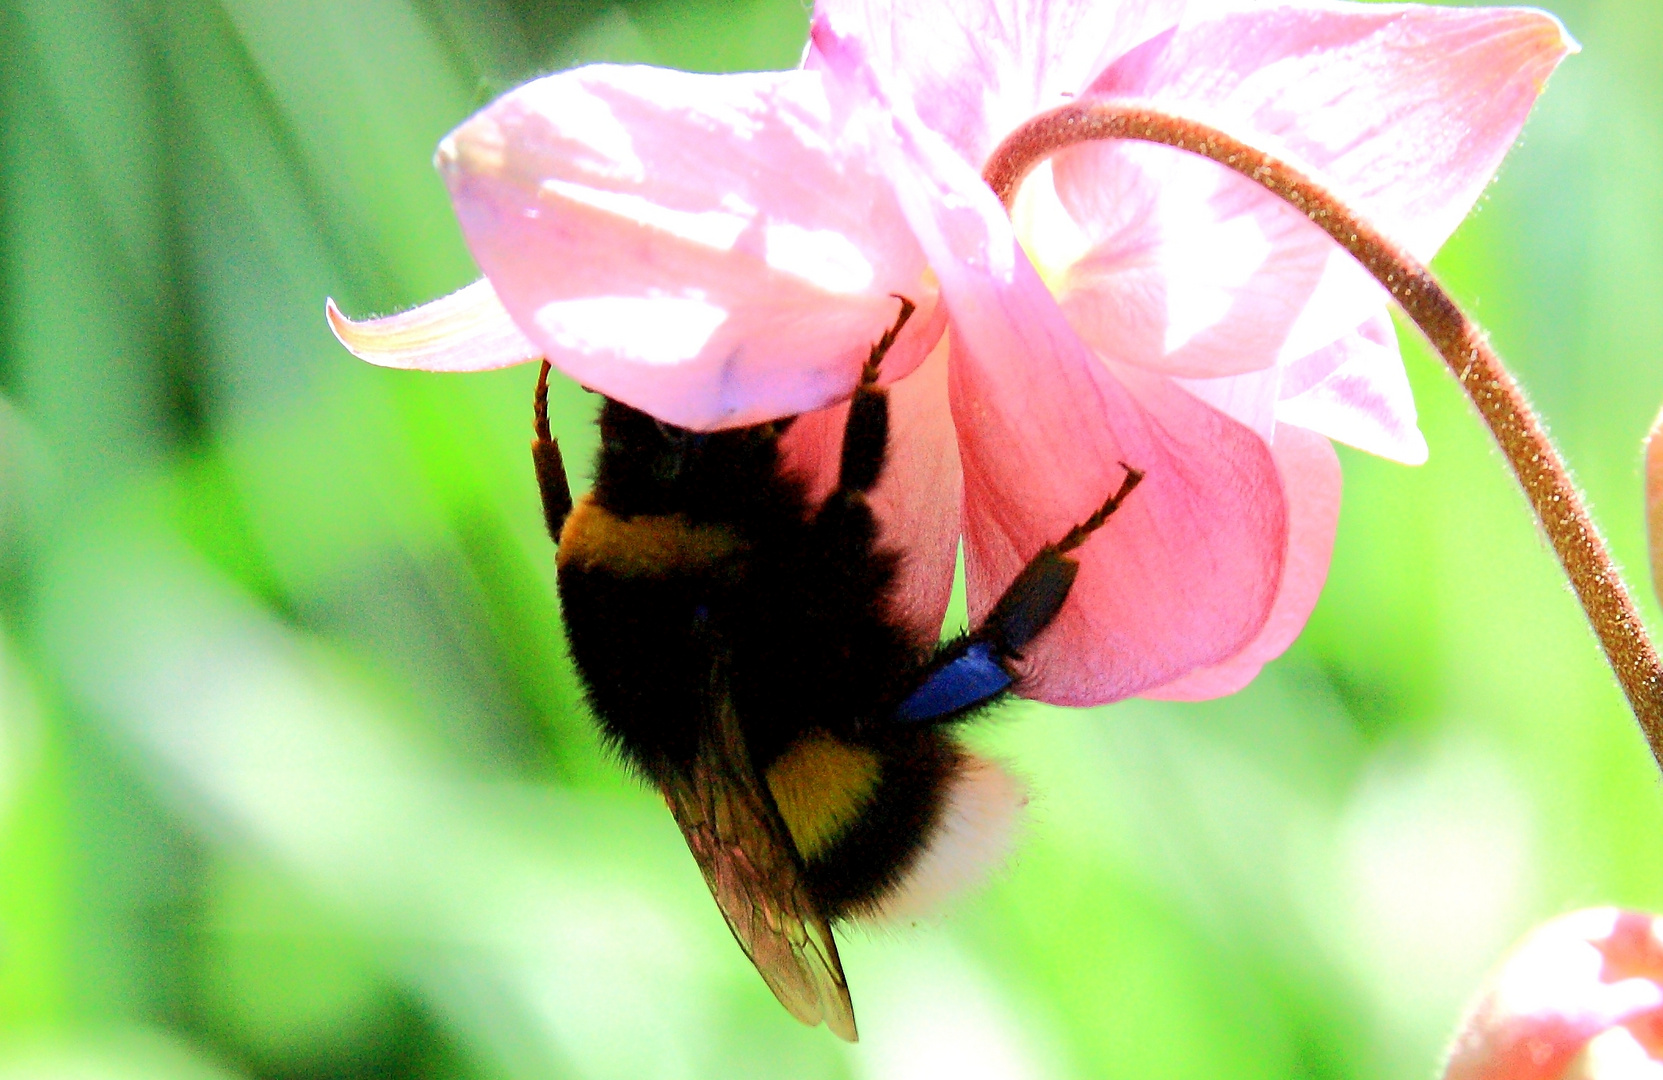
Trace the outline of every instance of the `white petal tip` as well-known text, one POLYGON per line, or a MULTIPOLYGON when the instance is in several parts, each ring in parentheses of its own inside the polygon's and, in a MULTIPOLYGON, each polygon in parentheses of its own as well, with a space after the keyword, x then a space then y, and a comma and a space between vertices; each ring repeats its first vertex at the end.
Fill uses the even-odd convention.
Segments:
POLYGON ((1424 465, 1429 459, 1429 448, 1423 436, 1418 430, 1414 431, 1412 440, 1407 440, 1392 454, 1385 455, 1390 459, 1409 466, 1417 466, 1424 465))
POLYGON ((458 159, 454 135, 447 135, 438 145, 435 152, 433 163, 436 170, 442 173, 448 172, 456 163, 458 159))
POLYGON ((435 152, 434 167, 449 180, 461 174, 495 176, 503 173, 507 157, 506 137, 497 121, 486 112, 475 116, 441 140, 435 152))
POLYGON ((543 351, 520 332, 485 279, 445 297, 392 316, 355 321, 345 317, 331 297, 326 302, 326 318, 335 337, 352 355, 375 365, 394 368, 452 372, 490 370, 541 358, 543 351))
POLYGON ((348 351, 363 358, 354 346, 354 324, 340 310, 333 297, 326 297, 326 319, 334 336, 348 351))
POLYGON ((1580 53, 1583 49, 1579 41, 1571 34, 1558 17, 1548 12, 1543 12, 1553 23, 1558 33, 1559 41, 1559 46, 1567 56, 1580 53))

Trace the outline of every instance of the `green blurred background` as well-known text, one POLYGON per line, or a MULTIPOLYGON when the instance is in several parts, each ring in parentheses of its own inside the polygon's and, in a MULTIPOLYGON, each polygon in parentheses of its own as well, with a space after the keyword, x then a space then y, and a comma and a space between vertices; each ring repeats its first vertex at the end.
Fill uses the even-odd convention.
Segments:
MULTIPOLYGON (((1432 462, 1414 470, 1345 452, 1346 503, 1331 582, 1304 638, 1245 693, 1201 706, 1140 703, 1074 712, 1014 705, 975 734, 1033 785, 1029 833, 1011 867, 935 925, 844 939, 864 1041, 852 1049, 787 1017, 734 946, 661 802, 625 780, 597 745, 573 689, 526 450, 532 369, 462 377, 380 371, 348 358, 324 329, 324 296, 359 314, 425 301, 475 276, 428 160, 440 135, 498 91, 537 72, 604 58, 713 70, 793 65, 807 26, 800 0, 655 0, 612 6, 540 0, 3 0, 0 15, 0 1077, 596 1077, 1426 1077, 1475 982, 1515 936, 1549 914, 1601 902, 1663 910, 1663 809, 1655 769, 1519 495, 1452 382, 1405 334, 1432 462)), ((1663 10, 1655 0, 1564 0, 1558 11, 1586 47, 1555 79, 1493 192, 1438 263, 1536 395, 1645 598, 1638 442, 1663 394, 1663 10)), ((574 463, 589 457, 591 398, 559 386, 555 425, 574 463)))

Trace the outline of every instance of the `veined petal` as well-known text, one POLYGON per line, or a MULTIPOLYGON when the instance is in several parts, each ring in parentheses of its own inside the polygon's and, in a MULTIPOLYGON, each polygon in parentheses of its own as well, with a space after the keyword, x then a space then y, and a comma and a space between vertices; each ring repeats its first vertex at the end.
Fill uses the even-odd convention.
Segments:
POLYGON ((1285 366, 1211 379, 1176 379, 1190 393, 1259 433, 1267 442, 1277 437, 1283 425, 1293 424, 1374 454, 1410 465, 1425 463, 1428 448, 1418 426, 1412 391, 1401 361, 1395 328, 1384 310, 1376 310, 1372 317, 1336 341, 1285 366))
POLYGON ((977 624, 1034 553, 1089 516, 1122 481, 1120 461, 1145 472, 1145 480, 1104 526, 1073 554, 1082 564, 1068 602, 1050 628, 1026 649, 1022 695, 1058 704, 1093 705, 1142 692, 1238 654, 1263 629, 1282 576, 1288 520, 1271 450, 1255 434, 1159 377, 1125 366, 1112 373, 1058 326, 1033 334, 1036 302, 1011 295, 985 298, 990 318, 954 313, 952 391, 965 474, 965 551, 970 619, 977 624))
POLYGON ((1417 414, 1409 381, 1403 367, 1396 332, 1390 319, 1383 310, 1348 336, 1291 366, 1285 374, 1275 412, 1277 423, 1295 425, 1380 456, 1409 465, 1423 464, 1428 458, 1428 447, 1417 423, 1417 414))
POLYGON ((1202 668, 1142 696, 1170 700, 1204 700, 1237 692, 1253 680, 1265 664, 1281 655, 1301 634, 1326 580, 1338 523, 1342 484, 1340 462, 1327 438, 1295 426, 1283 425, 1278 428, 1272 451, 1281 480, 1288 510, 1288 547, 1278 592, 1267 621, 1259 633, 1242 651, 1219 665, 1202 668))
POLYGON ((1273 367, 1238 375, 1207 379, 1173 379, 1175 383, 1219 411, 1253 430, 1268 443, 1273 439, 1277 429, 1275 409, 1283 374, 1280 368, 1273 367))
MULTIPOLYGON (((1103 528, 1074 553, 1082 565, 1068 601, 1051 626, 1026 648, 1019 693, 1051 703, 1081 705, 1120 699, 1233 656, 1258 634, 1268 616, 1282 573, 1288 520, 1275 464, 1263 439, 1160 376, 1103 361, 1085 348, 1024 253, 997 200, 973 168, 902 103, 890 98, 896 160, 887 164, 905 214, 939 279, 950 317, 949 393, 964 476, 964 538, 970 622, 978 624, 1031 557, 1092 514, 1123 480, 1122 461, 1147 473, 1143 484, 1103 528)), ((831 71, 850 83, 863 79, 881 100, 888 73, 861 63, 860 46, 817 20, 814 45, 831 71)))
POLYGON ((1512 144, 1548 76, 1575 45, 1553 16, 1531 9, 1435 7, 1294 0, 1275 4, 1238 0, 1235 10, 1200 9, 1172 32, 1142 45, 1114 63, 1090 88, 1094 95, 1139 98, 1223 127, 1245 140, 1308 166, 1349 204, 1421 259, 1427 261, 1469 211, 1512 144))
POLYGON ((521 333, 499 301, 489 282, 483 279, 442 298, 392 316, 353 321, 342 314, 331 297, 326 303, 326 317, 335 336, 354 356, 380 366, 446 372, 460 372, 496 369, 540 358, 543 352, 521 333))
POLYGON ((921 309, 885 361, 886 375, 897 379, 922 361, 942 329, 924 259, 874 158, 872 117, 832 93, 820 73, 802 71, 713 76, 646 68, 598 65, 548 77, 517 88, 463 125, 440 145, 439 160, 470 248, 514 320, 555 366, 586 385, 673 423, 698 430, 735 426, 818 409, 849 394, 872 344, 894 320, 897 294, 908 297, 921 309))
MULTIPOLYGON (((1061 105, 1078 95, 1112 60, 1139 43, 1176 24, 1187 0, 908 0, 816 0, 816 17, 827 19, 838 34, 857 39, 873 67, 885 72, 897 96, 906 100, 926 125, 940 134, 978 171, 1000 139, 1035 113, 1061 105)), ((816 46, 811 46, 806 64, 817 65, 816 46)))
MULTIPOLYGON (((950 596, 960 536, 962 485, 957 439, 947 399, 948 347, 944 338, 922 365, 889 389, 890 437, 885 469, 869 499, 880 526, 880 545, 901 555, 896 591, 891 602, 891 613, 913 632, 921 645, 932 645, 939 637, 950 596)), ((846 402, 798 417, 782 439, 785 470, 806 480, 816 505, 836 486, 841 446, 849 408, 846 402)))
POLYGON ((1100 354, 1174 376, 1213 379, 1283 365, 1332 343, 1386 303, 1386 293, 1322 231, 1281 200, 1221 165, 1173 148, 1130 142, 1097 142, 1073 147, 1053 158, 1049 193, 1043 171, 1025 181, 1017 204, 1057 199, 1058 212, 1022 236, 1045 268, 1047 248, 1073 246, 1073 259, 1046 272, 1078 333, 1100 354))

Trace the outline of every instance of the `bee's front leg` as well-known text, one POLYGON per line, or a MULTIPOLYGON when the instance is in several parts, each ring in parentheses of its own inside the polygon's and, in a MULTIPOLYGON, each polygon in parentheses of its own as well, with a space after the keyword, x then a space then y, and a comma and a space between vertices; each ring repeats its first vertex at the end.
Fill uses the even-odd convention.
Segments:
POLYGON ((915 310, 915 304, 903 297, 899 297, 901 308, 897 320, 873 347, 851 401, 842 447, 838 488, 828 500, 828 504, 851 493, 865 494, 873 488, 880 478, 887 454, 889 418, 887 389, 878 385, 881 362, 915 310))

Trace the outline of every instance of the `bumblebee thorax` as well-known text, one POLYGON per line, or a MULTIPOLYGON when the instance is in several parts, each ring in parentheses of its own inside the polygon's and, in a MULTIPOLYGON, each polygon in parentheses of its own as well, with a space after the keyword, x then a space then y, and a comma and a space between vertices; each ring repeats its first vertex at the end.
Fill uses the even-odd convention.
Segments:
POLYGON ((710 569, 728 560, 745 547, 734 530, 722 524, 696 524, 680 513, 619 516, 598 503, 590 494, 577 501, 561 532, 556 564, 563 570, 600 571, 622 578, 658 577, 710 569))

